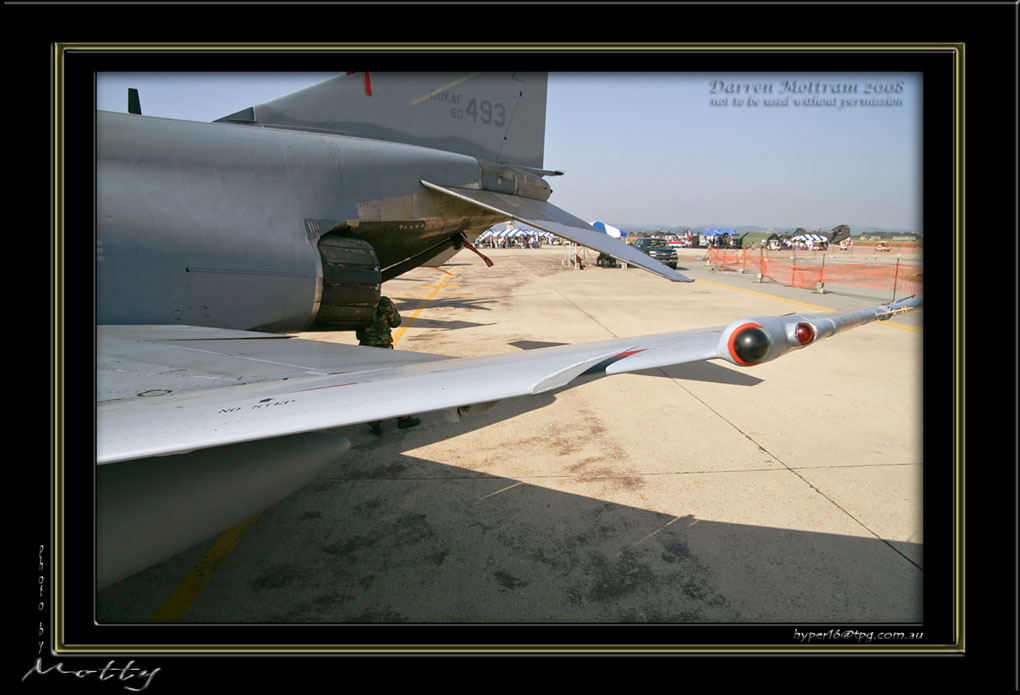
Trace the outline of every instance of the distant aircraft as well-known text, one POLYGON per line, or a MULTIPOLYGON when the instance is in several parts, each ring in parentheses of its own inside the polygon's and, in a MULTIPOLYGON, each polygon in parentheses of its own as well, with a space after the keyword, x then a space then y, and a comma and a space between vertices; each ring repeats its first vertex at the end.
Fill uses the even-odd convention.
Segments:
POLYGON ((453 420, 485 410, 497 400, 569 387, 583 374, 598 376, 716 358, 746 367, 765 362, 838 332, 921 304, 918 298, 861 311, 742 319, 721 327, 467 359, 294 339, 274 332, 351 328, 367 320, 379 298, 381 282, 424 264, 439 264, 495 223, 510 217, 562 236, 678 282, 691 280, 550 204, 542 167, 546 77, 532 74, 344 75, 206 124, 100 111, 97 115, 97 443, 97 584, 100 588, 161 561, 273 504, 308 482, 349 446, 348 440, 324 430, 412 413, 442 411, 453 420))

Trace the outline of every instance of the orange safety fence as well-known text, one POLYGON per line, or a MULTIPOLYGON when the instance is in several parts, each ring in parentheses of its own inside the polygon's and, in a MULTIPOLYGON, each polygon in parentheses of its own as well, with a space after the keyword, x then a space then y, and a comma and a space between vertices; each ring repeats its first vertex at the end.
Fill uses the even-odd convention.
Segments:
POLYGON ((736 269, 743 269, 749 260, 755 265, 751 266, 756 268, 759 258, 749 259, 746 251, 742 250, 715 248, 709 249, 709 261, 712 265, 729 267, 736 269))
POLYGON ((768 259, 763 257, 756 251, 717 249, 710 249, 708 261, 711 265, 726 267, 732 269, 760 273, 762 277, 790 286, 813 289, 818 287, 820 283, 861 287, 884 290, 894 290, 911 295, 921 295, 923 291, 923 268, 922 264, 897 261, 889 263, 825 263, 823 258, 821 263, 798 263, 794 261, 768 259))
POLYGON ((763 276, 785 285, 802 288, 816 288, 818 282, 822 282, 822 266, 798 264, 788 261, 781 261, 766 259, 762 259, 760 272, 763 276))
POLYGON ((913 295, 920 295, 923 291, 923 273, 921 264, 899 262, 894 263, 829 264, 824 266, 820 280, 826 283, 857 286, 884 290, 888 289, 913 295))

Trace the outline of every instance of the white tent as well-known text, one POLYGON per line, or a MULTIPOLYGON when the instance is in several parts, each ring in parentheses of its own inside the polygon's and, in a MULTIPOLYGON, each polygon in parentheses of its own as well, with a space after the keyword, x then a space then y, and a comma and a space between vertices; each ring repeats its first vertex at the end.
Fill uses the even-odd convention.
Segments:
POLYGON ((523 236, 528 237, 537 237, 550 238, 556 236, 548 232, 519 228, 513 228, 496 232, 496 236, 501 237, 519 237, 523 236))
POLYGON ((625 232, 611 225, 609 225, 600 221, 594 221, 589 223, 597 229, 608 234, 610 236, 618 239, 627 236, 625 232))
POLYGON ((557 237, 550 232, 514 227, 509 222, 505 228, 491 228, 482 233, 478 239, 485 239, 493 237, 500 238, 511 237, 509 238, 524 237, 539 237, 546 240, 550 240, 557 237))

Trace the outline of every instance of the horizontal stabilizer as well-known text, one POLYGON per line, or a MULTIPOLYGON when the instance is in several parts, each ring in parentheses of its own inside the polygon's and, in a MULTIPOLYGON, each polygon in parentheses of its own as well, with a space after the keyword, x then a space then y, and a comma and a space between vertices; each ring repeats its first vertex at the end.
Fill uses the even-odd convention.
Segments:
POLYGON ((545 201, 482 190, 446 187, 422 180, 423 185, 431 189, 475 204, 485 209, 520 221, 531 226, 557 235, 674 281, 692 283, 692 279, 651 258, 637 249, 594 228, 588 223, 545 201))

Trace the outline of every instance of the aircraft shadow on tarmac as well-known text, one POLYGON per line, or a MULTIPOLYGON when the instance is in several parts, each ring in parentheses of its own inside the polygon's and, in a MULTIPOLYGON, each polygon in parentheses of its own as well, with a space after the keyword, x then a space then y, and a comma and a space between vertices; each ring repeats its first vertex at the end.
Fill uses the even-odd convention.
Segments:
POLYGON ((707 382, 741 386, 753 386, 762 383, 763 379, 758 378, 743 370, 735 369, 708 361, 703 361, 638 371, 633 373, 638 374, 676 379, 707 382))
POLYGON ((509 345, 524 350, 528 350, 567 345, 567 343, 536 341, 529 341, 526 340, 522 341, 518 341, 507 343, 509 345))
MULTIPOLYGON (((353 448, 313 482, 266 510, 181 619, 186 623, 326 623, 343 624, 474 623, 649 623, 908 622, 921 620, 922 590, 921 547, 917 544, 707 520, 644 509, 602 500, 620 486, 668 485, 677 499, 686 494, 685 477, 600 476, 536 484, 448 465, 403 453, 555 402, 553 394, 542 394, 500 404, 477 416, 452 423, 435 413, 425 414, 419 427, 401 432, 389 421, 383 438, 372 437, 365 427, 347 428, 353 448), (571 487, 570 493, 550 488, 557 484, 571 487)), ((97 617, 101 623, 146 622, 212 543, 211 539, 156 566, 102 590, 97 596, 97 617)))
MULTIPOLYGON (((494 304, 496 300, 490 299, 480 299, 457 297, 446 298, 438 296, 428 302, 429 309, 446 308, 486 311, 492 311, 484 304, 494 304)), ((408 314, 421 307, 423 300, 402 298, 393 298, 395 307, 403 315, 408 314)), ((414 325, 419 325, 417 318, 414 325)))
POLYGON ((491 323, 478 323, 459 320, 453 321, 446 321, 435 319, 426 319, 416 318, 411 325, 416 329, 424 328, 435 329, 446 331, 495 325, 491 323))
MULTIPOLYGON (((189 623, 628 623, 915 622, 921 619, 922 571, 880 540, 678 517, 456 468, 401 454, 385 463, 347 464, 343 477, 320 479, 266 511, 181 621, 189 623)), ((100 623, 145 621, 159 607, 158 594, 145 602, 131 584, 146 583, 137 576, 99 592, 98 613, 100 623)))

